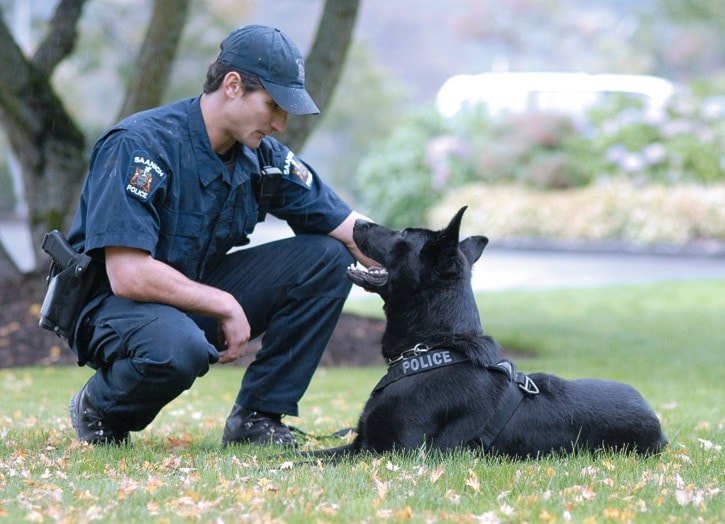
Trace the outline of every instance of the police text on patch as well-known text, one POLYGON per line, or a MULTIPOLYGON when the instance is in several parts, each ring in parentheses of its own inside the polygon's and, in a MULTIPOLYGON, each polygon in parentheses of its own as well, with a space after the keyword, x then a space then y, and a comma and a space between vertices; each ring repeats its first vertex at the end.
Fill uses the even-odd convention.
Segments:
POLYGON ((425 354, 413 357, 403 360, 402 365, 403 374, 414 373, 423 369, 431 368, 452 363, 453 361, 452 357, 449 351, 445 350, 429 354, 425 354))

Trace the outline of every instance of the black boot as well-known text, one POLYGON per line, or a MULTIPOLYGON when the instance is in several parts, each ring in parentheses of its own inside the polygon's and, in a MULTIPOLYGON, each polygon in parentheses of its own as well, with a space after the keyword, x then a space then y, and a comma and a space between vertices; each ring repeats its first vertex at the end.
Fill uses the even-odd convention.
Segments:
POLYGON ((70 412, 72 424, 77 434, 79 441, 86 442, 90 444, 99 444, 103 445, 112 444, 126 444, 129 440, 129 432, 116 430, 109 426, 91 404, 87 391, 87 384, 70 400, 70 412))
POLYGON ((238 443, 247 443, 260 445, 269 444, 280 446, 296 446, 297 443, 288 426, 282 423, 280 415, 258 411, 247 410, 235 404, 227 420, 223 434, 222 441, 223 446, 238 443))

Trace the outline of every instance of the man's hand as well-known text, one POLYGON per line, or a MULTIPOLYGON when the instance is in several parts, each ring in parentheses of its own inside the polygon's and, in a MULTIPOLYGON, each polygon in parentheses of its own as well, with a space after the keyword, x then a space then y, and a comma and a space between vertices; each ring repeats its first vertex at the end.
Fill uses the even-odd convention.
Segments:
POLYGON ((353 211, 339 226, 329 233, 330 236, 344 243, 354 257, 366 267, 376 266, 380 266, 381 264, 363 255, 355 243, 353 237, 354 224, 356 220, 361 219, 373 222, 369 218, 355 211, 353 211))
POLYGON ((219 325, 220 346, 227 349, 220 352, 220 363, 234 362, 245 354, 251 334, 251 328, 242 307, 230 293, 189 279, 177 270, 166 264, 151 257, 147 252, 137 249, 121 247, 106 247, 105 251, 106 259, 106 269, 113 292, 121 297, 142 302, 153 302, 170 305, 182 310, 216 318, 219 325))
POLYGON ((223 364, 230 363, 239 359, 246 353, 251 333, 251 329, 246 316, 242 308, 233 296, 229 294, 230 300, 230 308, 231 314, 227 316, 218 317, 219 331, 219 345, 226 349, 220 353, 219 363, 223 364))

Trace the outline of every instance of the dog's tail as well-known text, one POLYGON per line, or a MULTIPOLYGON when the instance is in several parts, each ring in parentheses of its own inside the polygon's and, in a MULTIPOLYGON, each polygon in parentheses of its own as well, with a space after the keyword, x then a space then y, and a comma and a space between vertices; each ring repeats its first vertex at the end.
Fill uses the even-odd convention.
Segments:
POLYGON ((359 455, 362 451, 355 441, 351 443, 343 446, 332 448, 317 450, 305 451, 300 454, 305 458, 303 463, 308 464, 323 463, 333 465, 339 464, 341 462, 352 457, 359 455))
POLYGON ((337 447, 317 450, 306 451, 302 452, 302 455, 309 458, 322 458, 331 459, 335 461, 356 455, 361 451, 355 442, 352 443, 337 447))

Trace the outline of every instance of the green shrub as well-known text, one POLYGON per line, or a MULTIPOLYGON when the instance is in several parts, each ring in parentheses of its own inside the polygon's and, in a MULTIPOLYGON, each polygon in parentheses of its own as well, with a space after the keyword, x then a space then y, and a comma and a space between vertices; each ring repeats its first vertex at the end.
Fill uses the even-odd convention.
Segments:
POLYGON ((404 122, 362 161, 358 168, 356 178, 357 192, 360 196, 360 208, 376 220, 392 227, 406 227, 410 225, 423 223, 427 210, 442 194, 442 188, 434 188, 433 173, 425 158, 427 144, 440 128, 435 116, 428 113, 417 113, 404 122))
POLYGON ((519 182, 540 188, 566 188, 583 186, 590 182, 595 172, 593 166, 581 161, 583 153, 586 153, 586 140, 569 118, 554 115, 536 114, 526 114, 507 118, 495 124, 483 143, 478 146, 473 158, 473 168, 478 180, 486 182, 519 182))
MULTIPOLYGON (((498 185, 513 184, 541 190, 580 188, 622 180, 638 187, 681 184, 718 185, 725 181, 725 101, 721 98, 679 94, 671 99, 664 113, 658 115, 648 112, 641 100, 628 96, 612 96, 588 113, 588 125, 576 125, 567 117, 542 114, 511 115, 493 120, 482 106, 467 108, 451 119, 443 119, 431 108, 417 112, 405 119, 360 165, 356 177, 358 194, 362 201, 360 207, 377 220, 397 228, 424 223, 428 209, 450 193, 473 182, 498 185)), ((693 231, 702 229, 700 225, 691 227, 693 231)), ((536 230, 543 225, 534 224, 536 230)))
POLYGON ((722 123, 725 109, 712 103, 716 99, 699 97, 686 93, 677 95, 669 101, 665 114, 658 119, 646 114, 642 106, 634 106, 631 101, 615 98, 608 104, 589 112, 594 126, 591 140, 592 154, 606 158, 605 168, 601 174, 612 176, 624 175, 634 179, 639 183, 673 183, 690 182, 709 184, 725 181, 725 157, 722 153, 725 142, 725 127, 722 123))
POLYGON ((493 123, 480 111, 474 111, 444 122, 435 112, 424 110, 414 114, 404 121, 361 162, 356 175, 356 192, 360 199, 360 208, 376 219, 393 227, 402 227, 424 223, 427 210, 448 192, 471 182, 506 183, 522 182, 539 188, 563 188, 583 186, 590 182, 595 169, 584 138, 568 119, 543 115, 528 115, 493 123))

